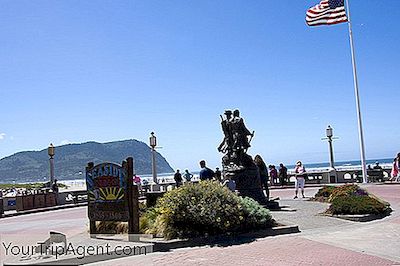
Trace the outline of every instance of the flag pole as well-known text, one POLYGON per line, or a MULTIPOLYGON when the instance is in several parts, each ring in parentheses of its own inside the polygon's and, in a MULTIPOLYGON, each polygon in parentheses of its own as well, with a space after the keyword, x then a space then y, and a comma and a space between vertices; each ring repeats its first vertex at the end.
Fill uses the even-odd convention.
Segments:
POLYGON ((352 30, 352 26, 350 17, 349 0, 346 0, 348 23, 350 40, 351 51, 352 59, 353 73, 354 85, 356 102, 357 116, 358 121, 359 139, 360 144, 361 162, 362 169, 363 183, 367 183, 367 173, 365 155, 364 141, 363 134, 361 115, 359 96, 358 83, 356 67, 355 55, 353 39, 352 30))

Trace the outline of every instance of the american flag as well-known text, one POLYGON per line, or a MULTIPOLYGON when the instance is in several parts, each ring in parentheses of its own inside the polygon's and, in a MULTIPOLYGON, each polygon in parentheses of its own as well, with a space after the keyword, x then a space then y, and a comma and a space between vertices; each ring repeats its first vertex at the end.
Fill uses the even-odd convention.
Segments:
POLYGON ((320 3, 314 6, 307 11, 306 16, 306 21, 307 25, 312 26, 325 25, 329 25, 336 24, 349 21, 347 19, 345 8, 344 5, 344 0, 322 0, 320 3))

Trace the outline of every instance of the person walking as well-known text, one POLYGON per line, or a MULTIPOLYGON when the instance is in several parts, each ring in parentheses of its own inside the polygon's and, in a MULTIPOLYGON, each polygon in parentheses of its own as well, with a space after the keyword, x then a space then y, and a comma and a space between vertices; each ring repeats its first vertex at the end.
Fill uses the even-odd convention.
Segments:
POLYGON ((174 179, 176 183, 176 187, 179 188, 182 184, 182 176, 179 169, 177 169, 175 175, 174 174, 174 179))
POLYGON ((269 200, 269 194, 268 181, 269 177, 267 167, 265 163, 260 155, 256 155, 254 159, 254 162, 258 168, 261 182, 261 187, 266 189, 265 190, 267 200, 269 200))
POLYGON ((278 176, 280 180, 280 182, 282 186, 287 184, 287 167, 285 167, 283 163, 280 163, 279 173, 278 176))
POLYGON ((302 163, 301 161, 297 161, 296 164, 295 168, 294 170, 296 179, 295 184, 295 195, 294 199, 298 198, 298 191, 299 187, 301 189, 302 197, 305 198, 304 193, 305 178, 306 172, 305 168, 302 163))
MULTIPOLYGON (((383 174, 383 170, 381 166, 380 166, 378 161, 376 161, 375 166, 374 165, 373 170, 375 170, 375 174, 376 173, 378 174, 376 180, 377 178, 377 181, 383 182, 384 175, 383 174)), ((375 180, 375 177, 374 178, 375 180)))
POLYGON ((191 182, 192 177, 193 179, 193 174, 192 174, 187 170, 189 169, 186 169, 184 174, 183 175, 186 181, 187 182, 191 182))
POLYGON ((200 180, 203 181, 207 180, 211 180, 213 179, 215 175, 214 171, 207 167, 206 166, 206 162, 203 160, 201 160, 199 164, 200 164, 201 170, 199 174, 200 180))

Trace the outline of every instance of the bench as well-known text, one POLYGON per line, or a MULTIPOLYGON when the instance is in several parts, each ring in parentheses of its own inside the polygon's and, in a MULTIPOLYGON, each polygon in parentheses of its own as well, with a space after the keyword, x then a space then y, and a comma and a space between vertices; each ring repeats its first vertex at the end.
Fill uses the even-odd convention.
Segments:
POLYGON ((367 170, 368 180, 370 182, 383 182, 384 174, 382 169, 374 169, 372 170, 367 170))

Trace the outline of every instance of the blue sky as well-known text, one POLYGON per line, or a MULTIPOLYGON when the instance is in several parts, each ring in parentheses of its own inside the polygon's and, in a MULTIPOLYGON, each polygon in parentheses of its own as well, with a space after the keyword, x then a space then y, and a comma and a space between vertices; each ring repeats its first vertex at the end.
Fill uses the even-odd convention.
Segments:
MULTIPOLYGON (((79 0, 41 1, 7 1, 2 2, 0 13, 0 122, 0 158, 25 150, 39 150, 47 147, 50 142, 55 144, 84 142, 92 140, 102 142, 134 138, 148 143, 149 132, 156 131, 161 152, 174 168, 198 170, 198 161, 205 158, 211 167, 219 166, 221 156, 216 149, 222 138, 219 115, 226 109, 240 109, 248 128, 256 132, 249 154, 261 154, 268 163, 292 163, 299 158, 307 163, 328 161, 328 143, 321 141, 328 123, 333 126, 335 135, 341 138, 335 142, 336 161, 359 159, 359 146, 349 41, 347 24, 309 28, 305 23, 305 11, 319 1, 302 0, 218 1, 83 1, 79 0)), ((374 1, 351 0, 351 7, 367 159, 392 157, 400 150, 399 139, 400 125, 398 115, 399 98, 400 35, 399 31, 400 2, 396 0, 374 1)))

